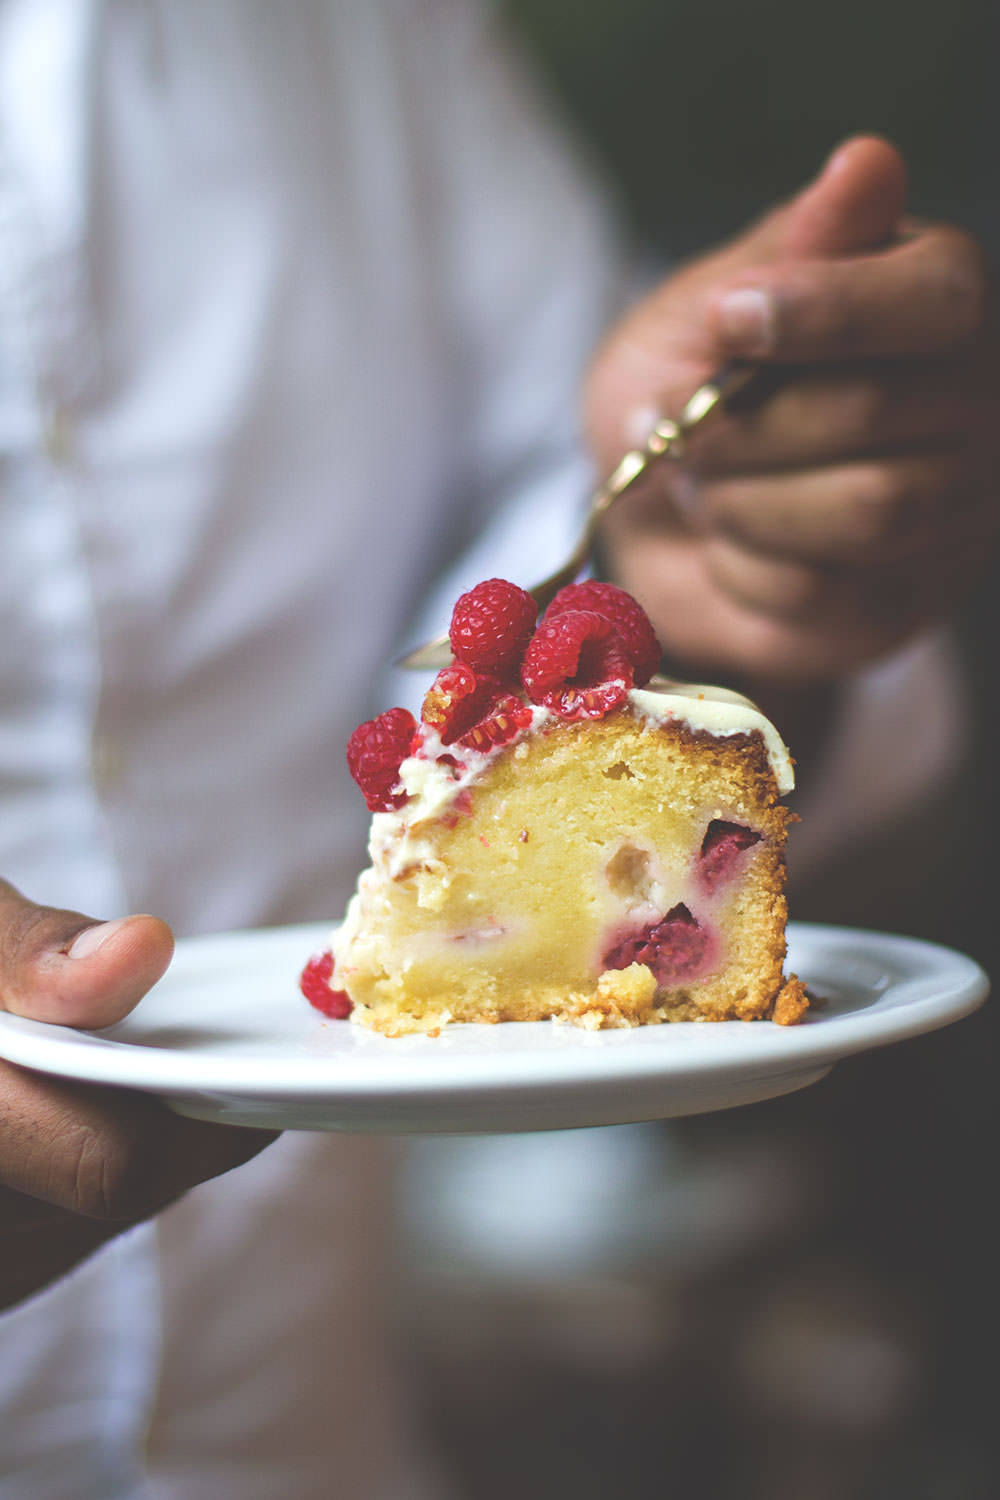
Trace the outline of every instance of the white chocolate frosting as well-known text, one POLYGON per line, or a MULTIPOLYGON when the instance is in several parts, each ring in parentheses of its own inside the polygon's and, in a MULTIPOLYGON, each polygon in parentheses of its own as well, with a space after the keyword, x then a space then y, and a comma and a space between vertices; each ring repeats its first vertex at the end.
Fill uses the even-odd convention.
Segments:
POLYGON ((646 688, 632 690, 628 696, 635 709, 657 721, 669 718, 685 723, 693 730, 705 730, 716 736, 759 732, 762 736, 779 792, 784 796, 794 788, 794 772, 791 757, 775 726, 748 698, 723 687, 682 683, 656 676, 646 688))

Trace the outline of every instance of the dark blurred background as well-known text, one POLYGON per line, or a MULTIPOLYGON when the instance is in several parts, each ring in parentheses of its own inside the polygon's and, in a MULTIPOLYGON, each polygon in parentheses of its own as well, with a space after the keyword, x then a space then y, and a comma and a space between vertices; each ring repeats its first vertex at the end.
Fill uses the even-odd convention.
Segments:
MULTIPOLYGON (((993 1500, 1000 1490, 995 1441, 997 1091, 995 1000, 976 1016, 935 1035, 841 1064, 819 1085, 772 1103, 665 1125, 495 1147, 429 1144, 411 1179, 414 1295, 408 1313, 429 1419, 466 1500, 682 1496, 753 1500, 993 1500), (477 1243, 462 1210, 479 1196, 495 1210, 495 1234, 477 1243), (577 1193, 578 1218, 548 1221, 538 1208, 577 1193)), ((910 161, 913 212, 965 224, 1000 262, 999 106, 1000 6, 980 0, 841 0, 837 6, 761 0, 508 0, 505 7, 615 191, 633 231, 655 264, 687 256, 726 236, 807 181, 841 138, 861 130, 886 134, 910 161)), ((837 862, 821 881, 791 894, 792 916, 921 935, 963 948, 1000 975, 996 908, 998 571, 995 565, 957 623, 978 717, 966 768, 946 796, 837 862)))
POLYGON ((911 165, 913 210, 923 215, 961 220, 994 245, 1000 223, 995 179, 996 89, 1000 9, 990 0, 841 0, 835 6, 784 0, 505 0, 505 8, 605 168, 638 232, 668 257, 684 256, 738 230, 751 217, 806 182, 839 139, 861 130, 886 134, 906 152, 911 165))

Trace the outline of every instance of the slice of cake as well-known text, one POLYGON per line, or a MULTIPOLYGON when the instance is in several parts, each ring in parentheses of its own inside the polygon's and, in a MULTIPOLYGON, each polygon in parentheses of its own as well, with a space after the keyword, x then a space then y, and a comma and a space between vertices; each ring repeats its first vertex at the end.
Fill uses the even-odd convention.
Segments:
POLYGON ((455 663, 438 674, 425 699, 420 724, 399 708, 359 727, 348 745, 348 760, 372 810, 370 861, 329 951, 313 960, 302 975, 305 994, 327 1015, 346 1016, 387 1034, 437 1030, 447 1022, 566 1020, 593 1028, 683 1020, 800 1019, 808 1004, 801 983, 785 977, 784 847, 789 816, 780 799, 792 786, 791 760, 775 728, 749 701, 723 689, 683 686, 652 676, 660 654, 649 620, 635 601, 612 585, 590 581, 561 591, 536 629, 531 597, 504 580, 489 580, 458 601, 450 630, 455 663))

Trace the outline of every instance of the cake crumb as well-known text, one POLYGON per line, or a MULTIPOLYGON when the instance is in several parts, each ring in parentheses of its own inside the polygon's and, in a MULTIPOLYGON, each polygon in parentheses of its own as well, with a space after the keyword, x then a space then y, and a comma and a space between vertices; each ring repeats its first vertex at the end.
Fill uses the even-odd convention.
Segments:
POLYGON ((774 1000, 772 1019, 776 1024, 784 1026, 798 1024, 807 1013, 810 1005, 810 997, 803 982, 794 975, 790 975, 774 1000))
POLYGON ((585 1029, 594 1030, 635 1027, 644 1024, 655 1024, 660 1018, 656 1012, 655 1001, 657 990, 656 980, 650 968, 643 964, 633 963, 621 970, 607 970, 600 976, 594 994, 574 994, 564 1012, 564 1019, 585 1029))

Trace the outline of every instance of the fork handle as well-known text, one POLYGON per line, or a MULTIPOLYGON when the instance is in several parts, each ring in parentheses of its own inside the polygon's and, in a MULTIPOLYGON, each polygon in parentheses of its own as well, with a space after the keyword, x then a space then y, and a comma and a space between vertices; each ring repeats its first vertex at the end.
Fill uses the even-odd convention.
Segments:
MULTIPOLYGON (((690 396, 678 420, 661 418, 654 424, 644 448, 628 452, 593 496, 583 530, 570 557, 560 570, 530 590, 541 613, 559 590, 578 576, 592 551, 599 522, 621 494, 633 484, 654 460, 668 456, 675 459, 683 458, 688 437, 750 385, 757 373, 755 366, 734 360, 721 367, 690 396)), ((407 669, 438 669, 452 660, 447 634, 442 634, 398 659, 395 665, 407 669)))
POLYGON ((666 417, 659 418, 652 427, 643 448, 626 453, 614 471, 599 488, 593 498, 588 518, 588 534, 592 536, 598 522, 619 496, 643 474, 653 461, 665 457, 676 460, 684 458, 689 437, 751 384, 758 372, 755 366, 741 361, 732 361, 719 369, 693 393, 676 421, 666 417))
POLYGON ((750 385, 758 372, 754 365, 741 361, 731 361, 718 370, 696 390, 685 406, 677 424, 685 438, 721 407, 725 405, 750 385))

